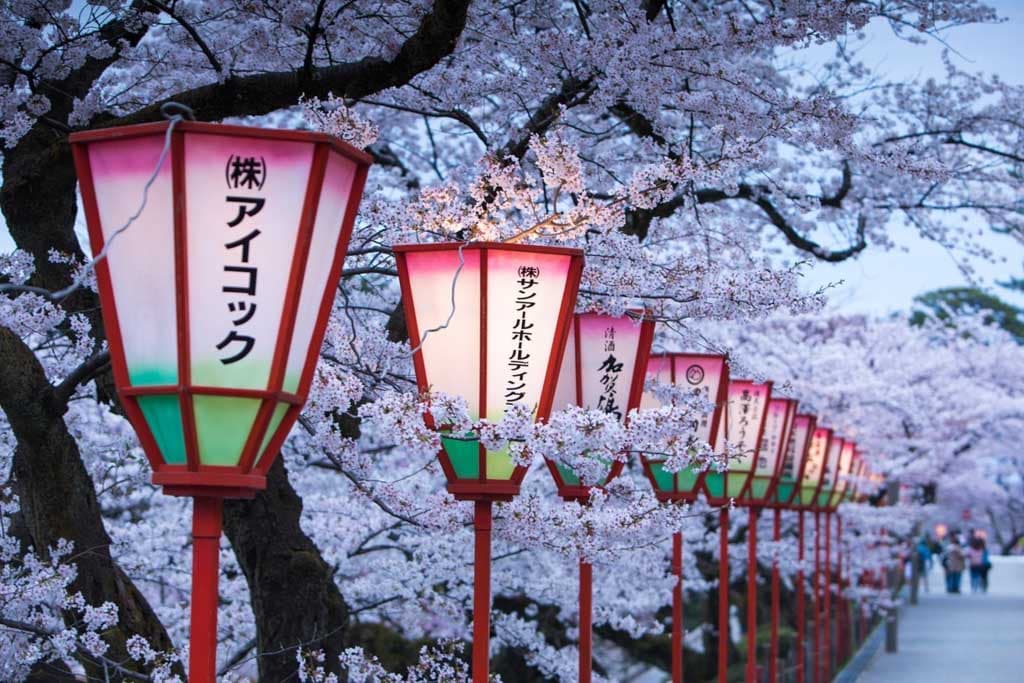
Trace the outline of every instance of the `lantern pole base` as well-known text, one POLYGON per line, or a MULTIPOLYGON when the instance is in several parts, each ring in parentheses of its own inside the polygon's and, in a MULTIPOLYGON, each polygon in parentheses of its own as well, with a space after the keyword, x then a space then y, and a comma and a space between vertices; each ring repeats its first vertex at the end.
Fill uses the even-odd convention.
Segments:
POLYGON ((749 508, 748 539, 747 626, 747 643, 745 678, 748 683, 756 683, 757 653, 757 523, 759 509, 751 504, 749 508))
POLYGON ((474 530, 475 534, 474 563, 473 637, 472 650, 472 683, 487 683, 489 678, 489 655, 491 583, 490 571, 491 555, 492 500, 475 500, 474 505, 474 530))
POLYGON ((592 565, 581 558, 579 568, 579 683, 590 683, 592 678, 592 565))
POLYGON ((718 683, 727 683, 728 675, 729 616, 729 569, 728 548, 729 526, 729 510, 728 506, 722 506, 719 513, 720 539, 719 575, 718 672, 718 683))
POLYGON ((796 586, 797 590, 797 623, 796 648, 797 659, 796 670, 796 683, 805 683, 806 660, 805 643, 805 627, 806 611, 805 600, 806 588, 803 567, 805 552, 805 527, 804 512, 801 508, 798 512, 798 566, 796 586))
POLYGON ((190 638, 189 671, 189 683, 216 683, 216 673, 219 561, 219 545, 222 528, 223 498, 203 497, 193 498, 193 551, 190 638))
MULTIPOLYGON (((771 615, 769 669, 769 683, 776 683, 778 676, 779 637, 780 587, 780 576, 777 558, 773 558, 771 578, 771 615)), ((776 507, 773 513, 773 541, 778 544, 781 537, 781 510, 776 507)))
POLYGON ((674 532, 673 537, 672 572, 676 579, 673 590, 672 635, 671 641, 672 649, 672 683, 682 683, 683 677, 683 637, 684 633, 683 614, 683 586, 682 547, 683 541, 681 532, 674 532))

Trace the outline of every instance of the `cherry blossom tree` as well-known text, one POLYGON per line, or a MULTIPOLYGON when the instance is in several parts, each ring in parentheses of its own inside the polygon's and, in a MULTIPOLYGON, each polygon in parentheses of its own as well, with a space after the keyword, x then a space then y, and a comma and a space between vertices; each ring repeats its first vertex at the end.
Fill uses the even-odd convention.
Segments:
MULTIPOLYGON (((742 2, 410 0, 399 1, 17 0, 0 8, 0 99, 3 163, 0 208, 17 251, 0 257, 0 466, 4 481, 0 645, 7 678, 80 670, 95 678, 168 680, 183 676, 189 585, 187 502, 159 494, 112 388, 104 331, 83 238, 67 135, 72 131, 158 120, 167 101, 189 106, 198 120, 323 129, 371 152, 375 161, 349 251, 309 405, 257 498, 226 505, 218 656, 226 678, 257 674, 264 680, 427 680, 465 677, 463 645, 470 635, 469 510, 446 493, 424 409, 457 423, 466 419, 458 397, 417 395, 391 248, 401 242, 498 240, 576 245, 587 253, 579 308, 617 313, 640 302, 659 320, 658 349, 728 349, 737 367, 769 377, 862 445, 877 469, 911 482, 942 479, 969 503, 1008 461, 1007 444, 1019 441, 1019 346, 967 315, 957 327, 823 315, 828 292, 800 287, 806 261, 838 262, 891 246, 898 231, 911 230, 958 253, 989 256, 975 228, 991 226, 1021 238, 1021 90, 988 75, 963 73, 950 57, 944 80, 890 83, 854 58, 858 33, 874 21, 911 42, 996 15, 976 0, 742 2), (805 49, 825 44, 836 56, 815 72, 806 65, 805 49)), ((693 671, 711 671, 715 605, 716 518, 707 508, 658 505, 639 470, 638 452, 663 452, 674 465, 726 466, 679 428, 695 407, 681 402, 618 424, 590 411, 565 410, 535 428, 520 410, 499 424, 464 424, 489 441, 513 441, 532 469, 522 495, 496 511, 494 668, 510 680, 575 679, 576 563, 581 555, 594 563, 598 672, 611 681, 634 664, 665 667, 670 585, 665 539, 680 528, 686 536, 687 645, 693 671), (626 473, 584 506, 557 501, 540 456, 555 457, 588 478, 595 453, 627 460, 626 473)), ((850 510, 851 556, 883 564, 878 514, 850 510)), ((761 570, 779 556, 787 586, 798 591, 792 539, 762 547, 761 570)), ((734 580, 743 581, 744 527, 731 531, 734 580)))

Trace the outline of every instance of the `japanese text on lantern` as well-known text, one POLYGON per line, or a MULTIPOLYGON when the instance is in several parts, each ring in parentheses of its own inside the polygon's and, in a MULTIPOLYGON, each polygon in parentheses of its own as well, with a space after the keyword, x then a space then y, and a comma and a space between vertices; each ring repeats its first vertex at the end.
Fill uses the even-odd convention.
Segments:
POLYGON ((774 410, 769 406, 767 417, 768 422, 765 427, 761 445, 757 460, 757 469, 762 470, 768 469, 769 463, 769 458, 776 454, 778 449, 778 440, 781 438, 784 425, 779 423, 784 421, 786 416, 785 411, 779 410, 774 410))
POLYGON ((794 424, 791 429, 792 430, 789 438, 784 459, 782 473, 782 477, 786 479, 791 479, 795 477, 796 452, 798 439, 802 438, 794 417, 794 424))
POLYGON ((537 286, 540 270, 534 266, 523 265, 518 268, 518 287, 515 302, 517 315, 513 324, 512 337, 515 345, 508 359, 509 376, 506 383, 505 400, 506 405, 511 405, 525 398, 526 378, 530 365, 529 361, 531 356, 525 349, 532 340, 533 323, 529 322, 528 312, 536 306, 537 291, 531 291, 537 286))
POLYGON ((225 179, 229 190, 244 191, 246 194, 229 194, 224 198, 231 217, 226 223, 234 238, 224 245, 227 263, 223 269, 226 276, 222 292, 233 296, 238 294, 238 299, 227 303, 232 328, 215 348, 227 355, 220 358, 221 363, 228 365, 244 359, 252 350, 255 343, 255 337, 244 333, 244 328, 256 314, 257 306, 255 301, 258 273, 258 268, 251 263, 253 241, 261 234, 260 230, 252 225, 252 219, 264 208, 265 197, 261 196, 266 177, 266 166, 264 158, 244 157, 231 155, 225 168, 225 179))
MULTIPOLYGON (((703 383, 706 375, 704 369, 701 365, 694 363, 687 368, 684 375, 687 382, 694 387, 693 392, 696 398, 701 399, 706 403, 711 402, 710 385, 703 383)), ((695 435, 699 433, 706 433, 708 429, 708 424, 711 414, 704 412, 694 418, 692 422, 692 429, 695 435)))
POLYGON ((623 369, 623 363, 614 356, 615 346, 615 327, 607 327, 604 333, 604 351, 609 353, 608 357, 599 366, 598 371, 602 373, 600 380, 602 388, 598 401, 598 409, 606 413, 614 414, 620 421, 622 417, 621 409, 615 400, 618 378, 623 369))
POLYGON ((743 389, 740 398, 740 407, 739 432, 736 437, 737 443, 745 444, 748 430, 751 425, 751 411, 753 398, 749 389, 743 389))

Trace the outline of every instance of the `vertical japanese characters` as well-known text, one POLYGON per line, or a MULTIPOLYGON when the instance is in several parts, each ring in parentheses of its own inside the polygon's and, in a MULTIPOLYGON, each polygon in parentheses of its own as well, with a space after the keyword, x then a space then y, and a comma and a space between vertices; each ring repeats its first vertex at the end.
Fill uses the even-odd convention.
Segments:
POLYGON ((229 346, 239 347, 232 354, 220 358, 221 363, 228 365, 242 360, 251 352, 256 340, 253 336, 244 333, 244 326, 252 320, 256 313, 257 305, 252 299, 256 296, 258 268, 251 264, 252 244, 261 233, 251 220, 263 210, 266 201, 262 191, 266 178, 266 164, 263 158, 231 156, 225 168, 225 178, 229 191, 244 190, 246 195, 229 194, 224 198, 229 210, 226 214, 234 216, 225 223, 238 237, 225 244, 225 257, 228 262, 223 269, 226 276, 221 292, 246 298, 228 302, 227 306, 232 327, 223 340, 215 346, 220 352, 228 353, 229 346))
POLYGON ((537 286, 540 275, 540 268, 533 266, 524 265, 519 267, 517 273, 519 277, 515 303, 518 316, 514 319, 512 334, 515 344, 507 363, 510 372, 506 382, 505 403, 508 407, 520 401, 525 397, 526 379, 530 366, 530 354, 527 350, 532 340, 532 331, 534 324, 529 321, 528 311, 536 306, 537 291, 531 291, 537 286))
POLYGON ((601 386, 601 394, 598 398, 598 410, 615 415, 620 421, 622 417, 622 410, 616 400, 617 383, 624 366, 616 357, 615 330, 614 326, 610 326, 605 329, 604 336, 603 351, 609 354, 599 366, 598 371, 602 373, 600 380, 601 386))

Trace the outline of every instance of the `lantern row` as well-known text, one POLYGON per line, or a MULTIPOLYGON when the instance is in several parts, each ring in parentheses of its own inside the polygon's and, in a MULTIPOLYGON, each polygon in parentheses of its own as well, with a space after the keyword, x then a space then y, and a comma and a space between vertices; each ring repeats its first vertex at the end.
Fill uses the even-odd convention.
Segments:
MULTIPOLYGON (((370 156, 326 135, 175 120, 72 134, 70 140, 83 201, 117 394, 153 469, 153 480, 169 494, 193 496, 193 593, 189 674, 192 681, 215 680, 218 556, 223 498, 250 497, 266 486, 266 475, 308 397, 370 161, 370 156)), ((633 410, 659 407, 662 401, 643 388, 647 379, 681 388, 687 396, 714 406, 692 424, 692 439, 712 443, 719 454, 736 444, 741 452, 726 470, 667 470, 665 461, 645 454, 643 467, 660 501, 693 501, 702 493, 711 502, 827 510, 857 496, 858 483, 868 470, 855 446, 799 412, 796 400, 772 397, 772 384, 730 378, 725 357, 679 353, 651 356, 654 322, 643 310, 617 317, 575 312, 584 256, 578 249, 499 243, 408 244, 394 247, 418 388, 463 397, 473 418, 497 422, 509 411, 527 406, 535 420, 547 420, 552 410, 572 405, 603 411, 624 422, 633 410)), ((488 678, 491 504, 517 495, 526 472, 507 447, 490 451, 476 436, 431 423, 441 436, 440 461, 453 496, 474 502, 475 554, 473 679, 482 682, 488 678)), ((587 482, 562 462, 546 463, 563 498, 586 503, 592 486, 604 486, 622 471, 622 461, 610 459, 601 478, 587 482)), ((589 564, 580 564, 581 590, 581 680, 589 680, 589 564)))

